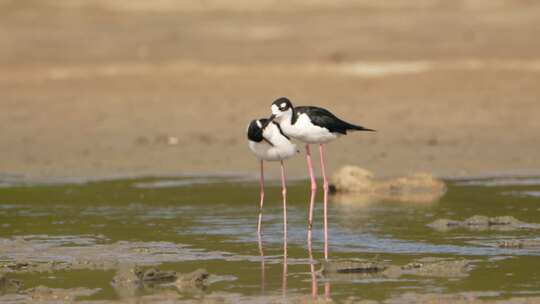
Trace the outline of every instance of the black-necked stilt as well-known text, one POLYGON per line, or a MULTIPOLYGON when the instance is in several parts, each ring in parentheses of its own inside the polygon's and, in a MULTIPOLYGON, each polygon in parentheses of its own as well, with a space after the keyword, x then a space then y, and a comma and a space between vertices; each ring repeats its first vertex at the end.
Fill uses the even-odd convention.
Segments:
POLYGON ((278 124, 267 119, 252 120, 249 124, 247 134, 249 143, 249 147, 254 154, 260 159, 260 209, 257 230, 259 237, 261 232, 262 212, 264 201, 264 161, 280 161, 281 165, 281 181, 283 201, 284 223, 284 240, 286 249, 287 229, 286 194, 287 196, 285 170, 283 161, 293 156, 299 152, 295 144, 291 143, 288 137, 283 134, 278 124))
POLYGON ((304 106, 294 107, 289 99, 283 97, 274 101, 271 106, 272 115, 269 119, 277 122, 284 134, 298 140, 306 143, 306 156, 311 182, 311 194, 308 219, 308 242, 311 243, 311 235, 314 203, 316 190, 317 187, 313 170, 311 157, 310 144, 319 144, 321 168, 323 178, 324 200, 324 251, 325 259, 328 259, 328 232, 327 213, 328 187, 324 157, 324 144, 329 142, 337 138, 342 135, 346 135, 348 131, 374 131, 374 130, 366 128, 343 121, 327 110, 319 107, 309 106, 304 106))

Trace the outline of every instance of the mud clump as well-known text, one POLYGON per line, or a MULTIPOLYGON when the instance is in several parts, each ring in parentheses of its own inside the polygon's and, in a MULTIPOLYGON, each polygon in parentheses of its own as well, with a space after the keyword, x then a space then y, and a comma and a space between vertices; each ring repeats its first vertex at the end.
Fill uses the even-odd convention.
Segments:
POLYGON ((538 224, 522 222, 511 216, 504 216, 490 217, 479 215, 475 215, 462 221, 446 219, 438 219, 427 225, 429 227, 439 231, 446 231, 458 228, 464 228, 472 230, 500 230, 505 231, 521 229, 540 229, 540 225, 538 224))
POLYGON ((467 219, 463 222, 464 225, 469 226, 489 226, 489 219, 487 216, 475 215, 467 219))
POLYGON ((398 270, 394 269, 389 269, 387 275, 392 276, 399 274, 398 276, 405 275, 411 275, 431 277, 458 278, 468 276, 468 272, 472 269, 471 261, 463 259, 461 260, 451 260, 423 259, 418 261, 410 263, 400 267, 398 270))
POLYGON ((387 267, 382 263, 375 261, 351 260, 340 260, 336 261, 327 261, 323 262, 321 270, 320 270, 323 275, 327 274, 336 273, 360 273, 369 274, 378 273, 384 271, 387 267))
POLYGON ((363 200, 379 201, 388 200, 413 203, 416 202, 422 203, 435 201, 439 199, 446 193, 447 189, 446 184, 441 180, 437 179, 430 174, 426 173, 418 173, 407 176, 389 179, 376 179, 373 173, 360 167, 352 166, 345 166, 338 170, 331 178, 331 185, 338 200, 347 201, 354 201, 357 195, 363 200))
POLYGON ((164 282, 174 282, 177 278, 176 272, 172 271, 162 271, 156 268, 151 268, 146 270, 138 269, 134 270, 136 275, 141 282, 159 283, 164 282))
POLYGON ((121 265, 115 275, 113 279, 113 285, 123 286, 128 285, 148 283, 152 284, 169 283, 174 282, 178 277, 175 271, 163 271, 156 268, 152 268, 144 269, 138 266, 126 265, 121 265))
POLYGON ((8 278, 5 274, 0 273, 0 295, 15 293, 19 291, 23 285, 21 281, 13 279, 8 278))
POLYGON ((174 284, 181 291, 188 289, 205 289, 207 285, 207 280, 210 274, 204 269, 198 269, 190 273, 179 275, 174 284))
POLYGON ((130 298, 136 296, 139 290, 147 290, 154 291, 173 286, 180 292, 191 291, 196 291, 205 290, 209 274, 206 270, 201 269, 185 274, 179 274, 173 271, 165 271, 154 268, 143 269, 138 266, 128 265, 121 265, 113 279, 112 284, 118 295, 122 298, 130 298))
POLYGON ((36 301, 56 303, 61 302, 71 302, 75 301, 77 297, 90 296, 100 291, 100 289, 76 288, 71 289, 51 288, 44 286, 38 286, 24 292, 24 293, 32 303, 36 301))

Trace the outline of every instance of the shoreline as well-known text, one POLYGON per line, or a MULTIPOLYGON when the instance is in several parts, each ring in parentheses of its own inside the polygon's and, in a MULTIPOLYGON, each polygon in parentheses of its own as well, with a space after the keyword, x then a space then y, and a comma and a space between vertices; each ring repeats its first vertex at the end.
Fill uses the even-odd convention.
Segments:
MULTIPOLYGON (((0 188, 6 188, 22 186, 26 186, 31 187, 35 186, 66 185, 74 185, 92 183, 150 179, 154 180, 167 179, 177 179, 196 180, 196 184, 211 184, 214 182, 202 182, 198 180, 202 178, 217 179, 221 182, 234 183, 253 183, 258 182, 258 173, 250 174, 252 173, 213 172, 215 173, 188 173, 166 174, 147 173, 118 175, 72 176, 54 176, 42 177, 34 176, 30 177, 17 174, 0 173, 0 188)), ((447 182, 454 182, 480 180, 515 179, 540 178, 540 171, 536 172, 504 172, 466 176, 440 176, 434 175, 434 177, 447 182)), ((309 176, 298 176, 290 177, 286 180, 293 183, 309 181, 309 176)), ((272 176, 264 177, 267 182, 274 183, 280 180, 279 176, 272 176)), ((383 179, 400 177, 402 175, 390 176, 382 176, 374 175, 378 179, 383 179)), ((321 181, 322 177, 316 176, 317 180, 321 181)))

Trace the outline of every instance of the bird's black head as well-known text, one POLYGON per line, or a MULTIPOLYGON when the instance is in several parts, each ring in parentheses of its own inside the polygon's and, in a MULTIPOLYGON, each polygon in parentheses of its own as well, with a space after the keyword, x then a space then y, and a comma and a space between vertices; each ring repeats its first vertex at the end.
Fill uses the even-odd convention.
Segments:
POLYGON ((268 119, 262 118, 263 119, 253 120, 249 123, 248 129, 247 136, 249 140, 256 142, 261 142, 263 139, 263 131, 270 121, 268 119))
POLYGON ((293 116, 294 112, 294 108, 291 102, 288 98, 284 97, 281 97, 273 102, 271 106, 272 115, 269 119, 274 120, 280 123, 285 120, 289 119, 290 121, 293 116))
POLYGON ((288 98, 284 97, 283 97, 276 99, 272 104, 272 109, 274 113, 274 108, 277 108, 280 112, 284 112, 288 110, 293 108, 293 106, 291 102, 288 98), (275 105, 276 107, 273 106, 275 105))

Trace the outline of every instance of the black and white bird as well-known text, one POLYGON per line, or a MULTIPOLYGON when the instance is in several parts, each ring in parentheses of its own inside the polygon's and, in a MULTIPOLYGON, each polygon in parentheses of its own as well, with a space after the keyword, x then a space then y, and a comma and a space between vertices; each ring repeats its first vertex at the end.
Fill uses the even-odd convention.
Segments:
POLYGON ((287 217, 286 206, 287 202, 286 198, 287 194, 284 160, 290 158, 299 153, 296 145, 292 143, 287 136, 283 134, 278 124, 268 119, 258 119, 250 122, 247 132, 248 141, 250 149, 260 161, 260 209, 257 230, 259 237, 261 232, 262 212, 264 201, 264 161, 280 161, 281 167, 281 179, 284 214, 284 241, 286 246, 287 232, 287 217))
POLYGON ((311 235, 314 203, 316 190, 317 187, 313 169, 311 157, 310 144, 319 144, 321 168, 323 177, 324 201, 324 249, 325 259, 328 259, 328 224, 327 220, 328 180, 326 174, 324 155, 324 144, 336 139, 341 136, 345 135, 350 131, 375 131, 358 125, 349 123, 337 117, 329 111, 323 108, 312 106, 304 106, 294 107, 288 98, 283 97, 274 101, 271 106, 272 114, 269 119, 278 123, 281 129, 285 135, 306 143, 306 155, 311 182, 311 194, 308 221, 308 241, 311 245, 311 235))

